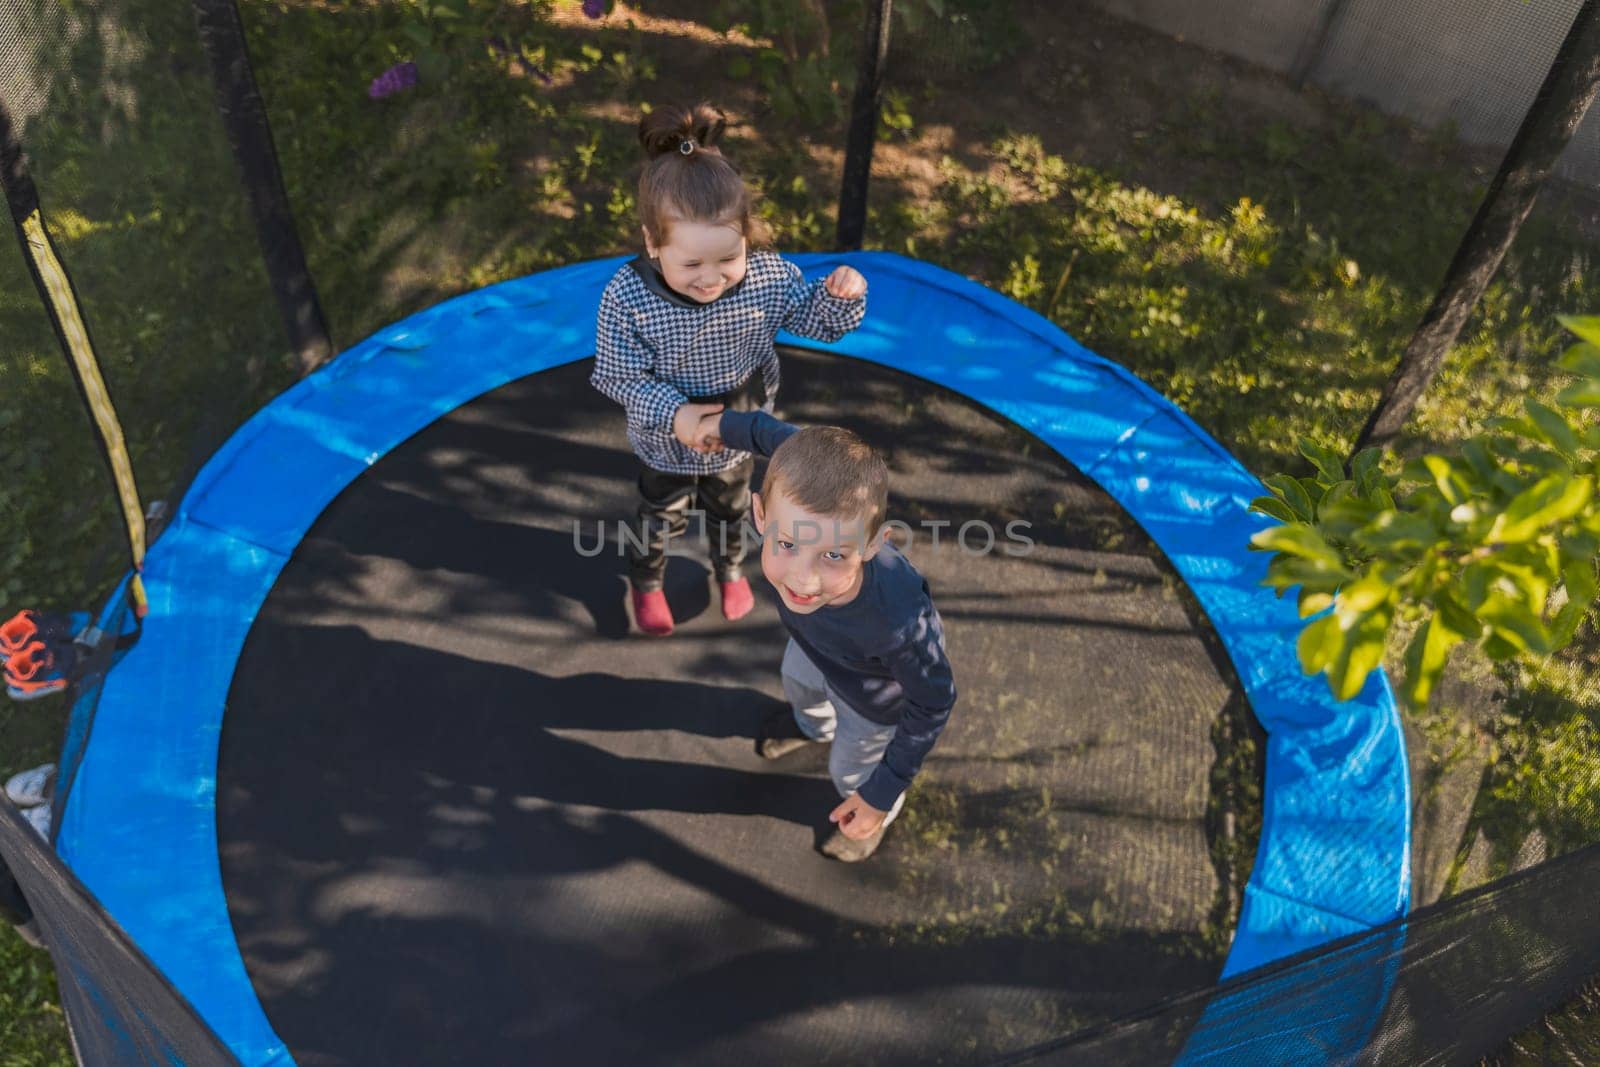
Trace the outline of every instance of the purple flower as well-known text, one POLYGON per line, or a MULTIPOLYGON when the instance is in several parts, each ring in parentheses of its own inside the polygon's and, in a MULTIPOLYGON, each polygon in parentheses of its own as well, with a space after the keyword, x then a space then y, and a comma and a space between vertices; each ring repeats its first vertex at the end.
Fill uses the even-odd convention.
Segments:
POLYGON ((412 88, 418 83, 418 72, 415 62, 406 61, 395 65, 384 72, 371 82, 368 92, 369 98, 378 99, 412 88))
POLYGON ((607 0, 584 0, 582 7, 584 14, 589 18, 595 20, 603 18, 606 12, 607 4, 607 0))

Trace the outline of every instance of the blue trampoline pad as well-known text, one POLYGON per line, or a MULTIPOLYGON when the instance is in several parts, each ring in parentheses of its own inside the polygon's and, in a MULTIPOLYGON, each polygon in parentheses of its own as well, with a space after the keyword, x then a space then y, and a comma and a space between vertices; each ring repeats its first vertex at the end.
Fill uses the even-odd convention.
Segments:
MULTIPOLYGON (((754 986, 799 946, 846 933, 873 942, 835 908, 806 906, 834 869, 801 865, 779 882, 706 855, 638 812, 670 809, 682 827, 725 814, 729 796, 742 796, 748 848, 812 812, 819 768, 761 775, 766 800, 750 800, 740 784, 764 769, 733 758, 751 707, 769 706, 781 638, 769 614, 735 636, 722 633, 702 577, 675 564, 675 590, 707 632, 686 634, 675 657, 693 656, 718 691, 641 689, 612 560, 610 587, 592 571, 531 561, 572 558, 571 519, 625 514, 632 487, 619 423, 580 417, 581 365, 561 382, 576 402, 496 411, 520 394, 492 391, 590 356, 597 295, 619 260, 578 265, 464 295, 380 332, 268 405, 211 460, 149 558, 147 635, 107 680, 59 841, 77 873, 246 1063, 320 1062, 283 1038, 275 1021, 296 1016, 295 993, 337 972, 328 944, 348 955, 400 923, 437 931, 380 957, 400 985, 447 951, 452 921, 492 932, 502 897, 468 878, 451 888, 453 864, 471 876, 474 850, 504 828, 579 883, 640 862, 685 891, 678 915, 697 915, 706 886, 750 921, 769 921, 788 936, 752 936, 770 969, 697 955, 709 940, 738 936, 738 927, 689 921, 656 934, 711 976, 672 999, 574 987, 571 1003, 521 1040, 578 1042, 604 1034, 612 1055, 650 1054, 615 1029, 627 1003, 645 1004, 683 1057, 744 1055, 736 1034, 678 1026, 707 991, 754 986), (297 881, 248 902, 250 909, 304 918, 240 949, 249 917, 224 887, 224 869, 282 854, 281 841, 218 837, 218 825, 253 809, 251 797, 219 776, 218 753, 238 705, 251 705, 256 730, 332 692, 370 714, 345 723, 333 699, 316 752, 291 747, 265 762, 289 782, 306 767, 305 787, 273 796, 318 833, 292 855, 297 881), (720 760, 654 759, 617 741, 623 732, 566 714, 483 719, 486 690, 548 710, 603 693, 619 707, 683 702, 688 718, 640 724, 720 760), (409 766, 404 782, 366 776, 415 751, 450 752, 451 731, 473 723, 494 745, 441 770, 409 766), (320 536, 355 485, 363 514, 381 517, 358 550, 320 536), (347 776, 417 821, 386 826, 383 804, 325 811, 315 801, 347 776), (228 694, 259 644, 291 654, 274 668, 281 683, 228 694), (381 711, 427 692, 431 711, 386 734, 381 711), (354 889, 334 839, 376 842, 354 889), (432 449, 415 434, 452 411, 450 447, 432 449), (521 660, 514 637, 534 617, 539 660, 521 660), (379 678, 343 669, 371 654, 395 669, 379 678), (399 448, 405 468, 433 480, 385 475, 380 459, 399 448), (443 530, 475 548, 464 556, 439 552, 443 530), (545 772, 544 794, 517 790, 532 770, 545 772), (404 592, 375 608, 366 592, 380 587, 404 592), (467 645, 452 645, 463 624, 481 629, 467 645), (585 652, 562 634, 593 634, 585 652)), ((970 400, 966 411, 1001 416, 1013 447, 1048 446, 1131 515, 1194 594, 1269 739, 1261 848, 1227 966, 1230 974, 1399 914, 1408 897, 1405 754, 1392 698, 1381 678, 1343 706, 1296 669, 1294 607, 1258 585, 1265 563, 1244 544, 1265 520, 1244 510, 1260 483, 1159 394, 1011 301, 945 271, 898 256, 795 256, 813 277, 849 261, 870 279, 867 323, 828 351, 884 369, 846 373, 822 393, 784 387, 785 415, 849 419, 853 406, 887 421, 902 373, 970 400)), ((981 432, 954 413, 945 433, 901 433, 884 442, 936 463, 915 508, 1002 515, 1018 501, 939 499, 940 479, 1009 477, 963 449, 981 432)), ((1010 691, 996 680, 1039 673, 1038 660, 1006 662, 1016 638, 980 639, 985 611, 1003 626, 1004 606, 942 596, 964 576, 957 566, 935 592, 947 617, 965 621, 990 715, 1010 691)), ((868 978, 919 968, 940 988, 955 983, 951 962, 888 909, 904 950, 853 957, 868 978)), ((559 924, 530 942, 482 943, 483 953, 546 952, 548 974, 581 974, 581 961, 634 950, 591 940, 555 948, 559 924)), ((1118 620, 1036 607, 1034 630, 1066 646, 1118 620)), ((982 1032, 1008 968, 1035 977, 1050 970, 1018 942, 963 1025, 982 1032)), ((461 974, 462 987, 515 1020, 523 992, 461 974)), ((866 977, 821 999, 899 1017, 866 977)), ((1144 948, 1112 938, 1095 962, 1108 973, 1144 948)), ((550 886, 495 867, 501 892, 539 893, 550 886)), ((916 1023, 895 1023, 873 1040, 916 1050, 916 1023)), ((1110 872, 1128 841, 1110 829, 1095 853, 1110 872)), ((1068 997, 1049 1024, 1069 1027, 1094 1016, 1068 997)), ((1061 542, 1055 573, 1072 575, 1074 544, 1061 542)), ((640 906, 595 890, 612 916, 640 906)), ((1380 975, 1353 1002, 1381 1006, 1380 975)), ((548 914, 582 927, 564 895, 548 914)), ((1187 690, 1201 703, 1215 695, 1199 681, 1187 690)), ((461 1048, 445 1014, 436 1031, 461 1048)), ((1089 583, 1118 577, 1091 563, 1089 583)), ((1100 677, 1092 690, 1116 692, 1117 679, 1100 677)))

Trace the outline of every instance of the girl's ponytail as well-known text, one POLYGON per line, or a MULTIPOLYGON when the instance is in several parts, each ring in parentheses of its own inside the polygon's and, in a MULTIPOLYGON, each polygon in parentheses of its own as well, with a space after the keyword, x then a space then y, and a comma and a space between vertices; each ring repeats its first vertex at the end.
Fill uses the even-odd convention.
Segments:
POLYGON ((653 243, 666 244, 671 224, 679 221, 733 226, 754 245, 764 244, 765 229, 753 215, 751 192, 730 162, 721 154, 719 143, 727 124, 725 113, 704 101, 693 106, 673 105, 657 107, 640 119, 638 135, 647 157, 638 187, 638 206, 641 222, 653 243))
POLYGON ((721 110, 703 101, 691 107, 671 106, 657 108, 642 117, 639 126, 639 138, 649 158, 653 160, 667 154, 691 155, 695 149, 718 151, 717 145, 726 127, 726 116, 721 110))

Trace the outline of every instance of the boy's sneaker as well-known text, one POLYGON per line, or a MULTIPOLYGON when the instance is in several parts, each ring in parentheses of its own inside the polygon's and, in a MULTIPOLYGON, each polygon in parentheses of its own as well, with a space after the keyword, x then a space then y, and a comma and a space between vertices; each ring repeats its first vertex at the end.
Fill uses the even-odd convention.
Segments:
POLYGON ((754 598, 748 579, 743 576, 734 580, 720 582, 721 606, 723 617, 729 621, 735 621, 744 617, 754 608, 754 598))
POLYGON ((758 734, 756 745, 757 754, 765 759, 775 760, 813 745, 824 743, 814 740, 803 733, 790 710, 784 709, 774 713, 765 720, 758 734))
POLYGON ((77 647, 70 643, 48 645, 41 641, 34 641, 6 659, 3 673, 7 694, 14 701, 30 701, 66 689, 70 684, 78 659, 77 647))
POLYGON ((9 800, 19 808, 26 808, 44 803, 50 798, 56 774, 56 764, 50 763, 23 771, 13 776, 5 783, 4 790, 9 800))
POLYGON ((45 841, 49 844, 52 818, 52 806, 49 802, 22 810, 21 815, 45 841))
POLYGON ((646 634, 654 636, 665 636, 673 633, 674 621, 664 591, 659 589, 643 592, 636 589, 630 589, 633 612, 638 628, 646 634))
POLYGON ((835 824, 831 832, 818 848, 823 855, 841 862, 848 863, 860 862, 870 857, 877 850, 885 835, 887 826, 882 826, 873 834, 867 838, 858 840, 846 836, 835 824))

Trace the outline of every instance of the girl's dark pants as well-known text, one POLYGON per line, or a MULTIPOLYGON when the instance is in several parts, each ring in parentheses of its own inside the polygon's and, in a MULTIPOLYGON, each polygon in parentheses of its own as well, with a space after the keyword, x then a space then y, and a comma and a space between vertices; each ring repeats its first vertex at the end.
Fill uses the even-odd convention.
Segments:
POLYGON ((750 483, 755 457, 747 457, 742 463, 726 471, 707 475, 684 475, 665 473, 644 466, 638 481, 641 498, 635 535, 642 550, 631 539, 627 544, 630 577, 633 587, 643 593, 662 588, 669 540, 686 532, 690 507, 696 504, 703 515, 715 573, 718 581, 732 581, 741 576, 741 566, 745 557, 744 522, 750 506, 750 483))

